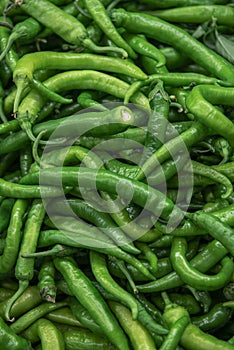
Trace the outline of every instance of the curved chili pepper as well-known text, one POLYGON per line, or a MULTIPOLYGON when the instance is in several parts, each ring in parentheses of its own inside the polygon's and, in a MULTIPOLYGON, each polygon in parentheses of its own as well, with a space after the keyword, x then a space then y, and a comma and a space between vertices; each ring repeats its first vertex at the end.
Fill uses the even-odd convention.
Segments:
POLYGON ((167 44, 171 44, 174 48, 192 58, 193 60, 215 76, 232 85, 234 81, 234 70, 232 65, 225 59, 209 49, 204 45, 189 34, 184 30, 159 18, 149 15, 136 12, 128 12, 122 9, 116 9, 111 12, 112 21, 113 20, 117 27, 123 27, 129 31, 135 33, 141 33, 151 38, 167 44))
MULTIPOLYGON (((49 230, 41 231, 40 237, 38 242, 40 247, 45 247, 50 245, 59 243, 73 247, 86 248, 95 250, 99 252, 104 252, 107 254, 112 255, 127 262, 131 264, 149 279, 155 279, 154 275, 137 259, 132 255, 131 255, 117 247, 110 242, 107 237, 104 241, 100 239, 101 233, 97 229, 91 228, 83 223, 79 223, 78 229, 80 234, 78 238, 76 232, 76 231, 53 230, 49 230), (91 237, 86 233, 88 229, 92 235, 91 237), (95 234, 97 238, 95 240, 95 234)), ((76 225, 77 227, 77 220, 75 220, 76 225)))
POLYGON ((107 213, 100 212, 84 201, 79 199, 72 199, 65 202, 60 201, 52 202, 50 205, 50 212, 59 213, 64 215, 66 211, 67 204, 75 214, 84 219, 94 224, 106 234, 124 250, 130 253, 135 254, 139 253, 139 250, 132 245, 123 233, 121 229, 118 227, 107 213))
POLYGON ((119 47, 102 47, 98 46, 88 37, 87 32, 83 24, 71 15, 65 12, 57 6, 50 2, 46 0, 41 0, 36 3, 31 0, 24 0, 24 2, 20 5, 24 11, 33 17, 41 23, 55 32, 59 36, 69 43, 78 46, 82 46, 98 52, 109 52, 111 51, 116 52, 124 56, 126 51, 119 47), (53 20, 56 15, 56 21, 53 20), (59 25, 64 22, 63 26, 59 25))
POLYGON ((198 142, 211 132, 205 126, 198 122, 196 122, 188 129, 182 133, 177 137, 170 140, 164 144, 149 158, 146 161, 142 166, 141 170, 135 179, 142 180, 144 177, 152 172, 158 164, 163 162, 169 159, 172 152, 174 153, 177 149, 179 153, 179 151, 184 143, 187 147, 191 147, 194 144, 198 142))
POLYGON ((185 256, 187 245, 186 239, 181 237, 174 237, 172 243, 170 258, 173 266, 175 270, 183 281, 185 283, 191 286, 200 290, 216 290, 221 288, 225 286, 231 279, 233 271, 233 264, 232 260, 228 257, 224 257, 221 261, 221 265, 222 267, 220 271, 217 275, 205 275, 200 272, 194 268, 192 266, 187 260, 185 256))
POLYGON ((77 98, 77 102, 79 103, 82 108, 94 108, 94 109, 102 111, 107 110, 107 108, 98 102, 99 101, 94 100, 92 95, 90 92, 84 91, 85 92, 81 92, 77 98))
MULTIPOLYGON (((183 347, 193 349, 208 350, 211 348, 215 350, 233 350, 233 346, 225 341, 219 339, 212 335, 206 333, 201 330, 196 326, 191 323, 189 323, 182 334, 180 339, 180 343, 183 347), (192 343, 192 348, 191 346, 192 343)), ((167 308, 164 313, 164 318, 168 325, 171 326, 179 319, 184 316, 190 317, 189 316, 188 312, 183 308, 175 305, 167 308)))
MULTIPOLYGON (((42 301, 37 286, 29 286, 24 292, 17 300, 12 307, 12 311, 17 318, 33 308, 39 305, 42 301)), ((8 299, 1 302, 0 305, 0 316, 3 318, 7 321, 5 318, 5 312, 7 305, 7 303, 10 298, 8 298, 8 299)), ((14 294, 15 290, 14 288, 13 292, 14 294)))
POLYGON ((230 120, 221 112, 214 106, 211 103, 228 105, 233 106, 234 88, 227 88, 210 85, 204 86, 200 85, 192 89, 186 99, 186 104, 189 111, 202 123, 213 130, 217 134, 221 135, 228 140, 232 147, 234 144, 233 140, 234 138, 234 127, 232 121, 230 120))
POLYGON ((15 41, 19 39, 22 40, 28 40, 32 39, 38 34, 41 29, 41 25, 35 20, 33 18, 29 17, 30 18, 27 18, 23 21, 16 24, 11 33, 9 36, 7 44, 2 52, 0 56, 0 61, 4 58, 9 51, 11 47, 14 42, 15 41))
POLYGON ((214 238, 218 240, 225 246, 227 250, 231 252, 232 256, 234 256, 234 232, 232 228, 227 224, 223 222, 218 218, 211 213, 206 213, 202 211, 199 211, 193 214, 188 214, 192 221, 196 223, 199 226, 206 230, 207 234, 208 233, 214 238))
POLYGON ((124 31, 123 36, 132 48, 138 53, 147 57, 149 57, 155 60, 155 64, 156 68, 158 68, 163 67, 166 63, 166 59, 162 52, 154 45, 153 45, 149 42, 148 42, 146 38, 140 35, 135 35, 125 32, 124 31))
MULTIPOLYGON (((209 270, 213 266, 227 255, 228 251, 219 241, 214 240, 207 244, 207 245, 204 249, 193 258, 191 260, 189 263, 192 267, 199 271, 203 273, 209 270)), ((141 292, 145 293, 160 292, 173 288, 183 285, 183 282, 175 271, 170 273, 155 281, 151 282, 145 284, 137 285, 137 289, 141 292)), ((227 267, 230 275, 231 271, 231 261, 224 261, 228 263, 227 267)), ((221 276, 225 279, 227 276, 221 276)))
POLYGON ((223 327, 228 322, 231 317, 232 313, 232 310, 222 305, 222 303, 217 303, 210 309, 208 313, 199 316, 195 316, 191 318, 192 323, 204 331, 214 331, 218 329, 223 327))
POLYGON ((75 186, 77 185, 77 174, 79 182, 82 182, 83 186, 93 180, 92 174, 95 174, 96 178, 95 179, 97 188, 103 191, 107 191, 113 193, 116 191, 116 185, 122 178, 121 196, 127 196, 130 186, 132 190, 132 201, 141 206, 145 207, 147 202, 147 209, 151 211, 156 216, 160 207, 160 216, 167 220, 172 214, 175 221, 182 219, 183 214, 181 210, 161 192, 153 188, 149 189, 147 185, 134 180, 125 178, 106 170, 99 169, 96 173, 96 170, 83 167, 79 169, 70 167, 63 167, 63 169, 59 175, 56 168, 43 169, 39 172, 35 172, 29 175, 26 175, 21 181, 22 184, 30 184, 39 182, 39 176, 44 179, 42 184, 51 183, 55 185, 59 178, 62 178, 65 186, 68 183, 75 186))
MULTIPOLYGON (((78 88, 81 89, 94 89, 93 80, 96 80, 95 89, 115 95, 115 96, 123 98, 129 85, 119 79, 100 72, 88 70, 82 70, 80 71, 69 71, 55 75, 47 80, 44 85, 53 91, 64 91, 78 88)), ((24 99, 20 105, 17 113, 19 122, 22 128, 27 131, 29 135, 31 126, 35 121, 39 112, 46 100, 47 99, 34 90, 33 89, 24 99), (30 110, 27 109, 30 104, 30 110)), ((132 102, 142 106, 147 109, 149 109, 148 99, 143 94, 139 92, 132 97, 132 102)), ((31 136, 33 140, 35 139, 31 136)))
MULTIPOLYGON (((14 70, 19 57, 17 53, 13 47, 11 47, 6 54, 6 58, 5 56, 7 66, 8 66, 13 73, 14 70)), ((6 49, 9 38, 10 32, 10 28, 4 27, 5 26, 0 26, 0 47, 2 54, 5 50, 6 49)), ((5 18, 1 16, 0 19, 0 21, 3 21, 9 23, 10 26, 12 26, 12 22, 9 18, 5 18)))
POLYGON ((13 73, 13 79, 17 87, 17 92, 15 98, 14 109, 15 113, 18 109, 18 105, 21 99, 22 92, 34 78, 34 72, 42 68, 51 69, 68 70, 75 69, 88 69, 109 71, 128 75, 137 79, 146 79, 147 75, 137 66, 129 61, 124 61, 119 58, 115 58, 91 53, 78 53, 80 54, 49 51, 37 52, 27 54, 20 58, 17 63, 13 73))
POLYGON ((190 322, 190 320, 188 316, 182 316, 182 317, 176 320, 175 323, 172 324, 169 330, 169 332, 163 341, 162 345, 160 346, 160 350, 173 350, 179 343, 184 332, 186 328, 190 322))

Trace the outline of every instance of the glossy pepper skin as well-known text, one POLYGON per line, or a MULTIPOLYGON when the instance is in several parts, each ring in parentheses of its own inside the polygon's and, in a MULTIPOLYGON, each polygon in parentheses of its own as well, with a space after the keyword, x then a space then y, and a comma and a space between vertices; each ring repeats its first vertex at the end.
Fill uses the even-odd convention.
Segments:
MULTIPOLYGON (((233 350, 234 346, 225 341, 219 339, 211 335, 206 333, 201 330, 196 326, 191 323, 189 323, 185 329, 182 335, 180 340, 180 344, 187 349, 192 350, 207 350, 211 349, 218 350, 233 350)), ((189 313, 182 307, 175 305, 166 309, 163 316, 165 321, 169 327, 173 325, 177 320, 184 316, 189 317, 189 313)))
POLYGON ((128 341, 117 321, 114 317, 103 298, 98 291, 92 284, 90 280, 86 276, 78 267, 75 261, 71 258, 66 257, 62 259, 56 258, 54 260, 55 266, 63 275, 71 291, 78 300, 92 315, 94 319, 99 325, 102 329, 107 338, 120 350, 125 350, 129 349, 128 341))
POLYGON ((0 318, 0 343, 1 349, 10 350, 31 350, 33 349, 30 343, 25 339, 14 333, 1 317, 0 318))

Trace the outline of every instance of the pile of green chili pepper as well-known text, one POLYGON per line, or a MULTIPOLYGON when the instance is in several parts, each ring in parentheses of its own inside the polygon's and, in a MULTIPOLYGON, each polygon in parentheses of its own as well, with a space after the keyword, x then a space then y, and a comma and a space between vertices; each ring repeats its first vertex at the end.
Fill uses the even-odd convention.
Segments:
POLYGON ((140 350, 234 350, 234 87, 234 0, 137 0, 0 0, 0 349, 5 350, 60 350, 93 349, 140 350))

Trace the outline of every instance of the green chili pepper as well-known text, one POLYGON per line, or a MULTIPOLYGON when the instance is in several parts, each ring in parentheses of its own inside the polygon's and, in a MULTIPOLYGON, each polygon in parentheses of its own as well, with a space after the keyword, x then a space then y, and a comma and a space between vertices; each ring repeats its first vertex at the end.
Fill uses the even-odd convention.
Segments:
POLYGON ((206 213, 202 211, 197 211, 196 213, 192 214, 188 214, 191 218, 194 223, 206 230, 207 234, 208 233, 214 238, 220 241, 226 248, 234 257, 234 232, 232 228, 227 224, 223 222, 217 217, 214 216, 213 213, 206 213))
POLYGON ((147 209, 155 215, 160 206, 160 212, 162 207, 163 208, 160 214, 161 218, 168 219, 172 214, 175 221, 182 218, 182 211, 177 207, 160 192, 152 188, 149 189, 146 185, 137 181, 125 178, 106 170, 99 169, 96 173, 95 169, 80 168, 80 169, 69 167, 63 167, 63 169, 59 175, 56 168, 43 169, 39 172, 35 172, 29 175, 26 175, 21 181, 21 183, 26 184, 38 183, 39 179, 39 173, 45 184, 52 181, 55 186, 57 180, 62 177, 64 185, 69 182, 69 185, 77 185, 77 176, 78 174, 78 179, 82 186, 86 185, 90 185, 93 179, 92 174, 96 174, 95 183, 99 190, 112 192, 116 191, 116 183, 123 179, 121 186, 121 196, 125 197, 128 193, 130 185, 132 192, 132 201, 141 206, 145 206, 147 201, 147 209), (162 201, 163 205, 158 205, 160 201, 162 201))
POLYGON ((210 21, 214 16, 218 24, 223 24, 229 26, 233 26, 233 21, 232 21, 234 13, 233 8, 229 6, 215 5, 196 5, 196 12, 194 12, 195 7, 191 6, 186 6, 182 8, 176 8, 164 10, 152 11, 147 11, 148 14, 154 15, 167 21, 172 22, 177 22, 202 23, 206 21, 210 21))
POLYGON ((172 350, 176 348, 179 343, 184 332, 190 321, 189 317, 187 316, 182 316, 182 317, 176 320, 174 324, 172 324, 169 330, 169 332, 165 338, 161 346, 160 345, 160 350, 172 350))
POLYGON ((67 231, 63 230, 51 230, 41 231, 39 242, 40 247, 48 246, 54 244, 61 243, 72 247, 87 248, 91 248, 96 251, 105 252, 106 254, 110 254, 131 264, 141 271, 144 275, 150 279, 154 279, 155 278, 149 270, 137 259, 133 256, 122 250, 107 239, 100 239, 101 233, 99 233, 97 229, 91 228, 87 224, 81 223, 77 226, 77 219, 73 222, 76 226, 76 230, 71 229, 67 231), (79 237, 77 237, 77 229, 79 232, 79 237), (90 236, 88 236, 87 231, 90 231, 90 236), (97 238, 95 240, 95 234, 97 238))
POLYGON ((23 10, 44 25, 49 28, 55 33, 69 43, 78 46, 82 46, 97 52, 108 52, 112 51, 117 52, 121 54, 125 53, 122 48, 114 47, 102 47, 98 46, 89 38, 86 30, 84 25, 71 15, 67 13, 61 9, 57 6, 46 0, 42 0, 36 3, 30 0, 24 0, 24 2, 20 5, 23 10), (60 23, 64 23, 64 26, 61 26, 60 23), (56 16, 56 21, 53 20, 56 16))
POLYGON ((56 322, 58 325, 58 323, 74 326, 82 327, 82 324, 76 319, 71 310, 70 307, 63 307, 65 308, 60 308, 56 310, 50 312, 45 315, 45 319, 46 318, 54 323, 56 322))
POLYGON ((34 38, 39 32, 41 30, 41 26, 37 21, 30 17, 25 19, 25 20, 21 22, 16 24, 11 33, 8 39, 7 45, 6 46, 0 56, 0 61, 4 58, 9 51, 14 41, 21 40, 30 40, 34 38))
MULTIPOLYGON (((219 339, 209 334, 202 331, 196 326, 191 323, 189 323, 185 329, 182 335, 180 340, 180 344, 184 347, 193 350, 198 350, 196 349, 205 350, 211 349, 218 350, 233 350, 233 345, 229 344, 225 341, 219 339)), ((173 325, 177 320, 184 316, 190 317, 188 313, 184 308, 174 305, 175 306, 168 307, 165 311, 163 316, 169 327, 173 325)))
POLYGON ((214 130, 214 132, 222 136, 228 140, 231 146, 233 146, 233 140, 234 130, 233 123, 221 112, 215 107, 211 103, 228 105, 233 106, 233 100, 234 88, 227 88, 209 85, 205 86, 200 85, 194 88, 190 93, 186 99, 187 108, 199 121, 208 127, 214 130))
POLYGON ((61 259, 57 258, 54 261, 56 267, 63 275, 68 284, 71 291, 81 304, 90 312, 94 319, 99 325, 102 329, 108 339, 119 349, 127 349, 129 348, 127 339, 124 334, 122 330, 119 326, 116 320, 110 312, 108 307, 97 290, 92 284, 82 271, 78 268, 76 263, 72 259, 68 258, 61 259), (87 299, 87 293, 89 296, 87 299))
MULTIPOLYGON (((14 199, 6 198, 2 201, 2 202, 0 206, 0 233, 2 234, 4 230, 8 227, 9 221, 10 221, 11 213, 14 203, 14 199)), ((1 257, 0 259, 1 261, 1 257)))
POLYGON ((127 292, 119 286, 111 276, 109 273, 107 266, 107 263, 104 256, 99 253, 92 251, 90 251, 90 256, 91 268, 94 275, 96 279, 104 288, 115 296, 121 301, 125 302, 126 305, 130 308, 132 313, 132 317, 134 320, 137 319, 137 314, 138 310, 136 301, 135 300, 132 296, 132 295, 127 292))
POLYGON ((1 273, 5 273, 10 271, 14 266, 17 260, 18 252, 20 246, 21 236, 21 232, 23 225, 24 221, 24 217, 27 212, 29 202, 23 199, 19 199, 15 201, 12 210, 9 225, 7 230, 7 234, 6 236, 4 249, 2 254, 0 257, 0 269, 1 273))
POLYGON ((72 313, 82 326, 83 327, 88 329, 93 333, 103 337, 105 337, 105 334, 99 324, 95 321, 94 320, 91 313, 74 297, 69 297, 67 300, 71 309, 72 313))
POLYGON ((42 68, 51 69, 68 70, 80 68, 81 69, 88 69, 109 71, 128 75, 137 79, 146 79, 147 76, 140 68, 129 61, 124 61, 118 58, 111 58, 107 56, 98 55, 91 53, 82 53, 78 54, 48 51, 46 52, 36 52, 25 55, 19 59, 14 70, 13 77, 15 83, 17 87, 17 92, 15 98, 14 112, 18 110, 18 105, 21 99, 22 92, 34 78, 34 72, 42 68))
POLYGON ((153 46, 150 42, 149 43, 145 37, 139 35, 135 35, 125 32, 124 31, 123 36, 132 48, 138 53, 145 56, 150 57, 155 60, 155 64, 156 68, 163 67, 166 63, 166 59, 165 57, 159 49, 154 45, 153 46))
MULTIPOLYGON (((198 302, 191 294, 180 293, 170 292, 172 293, 168 293, 170 300, 174 303, 185 308, 189 313, 191 315, 195 315, 201 313, 201 308, 198 302)), ((155 296, 152 296, 151 299, 156 306, 161 310, 164 310, 165 306, 165 303, 163 302, 163 298, 159 295, 155 296)))
MULTIPOLYGON (((93 87, 92 79, 97 79, 97 84, 96 82, 95 89, 102 91, 107 92, 120 97, 124 97, 124 95, 129 85, 119 79, 103 73, 94 71, 87 71, 83 70, 81 71, 69 71, 55 75, 47 80, 45 84, 47 87, 54 91, 68 90, 75 89, 76 87, 80 89, 84 88, 88 89, 93 87)), ((37 114, 40 110, 46 99, 33 89, 25 98, 20 105, 18 111, 18 120, 21 126, 31 137, 34 142, 35 138, 30 135, 30 131, 31 125, 33 125, 37 117, 37 114), (30 110, 28 110, 28 104, 30 104, 30 110)), ((143 106, 144 108, 148 109, 148 99, 141 93, 137 93, 132 97, 132 102, 143 106)))
POLYGON ((33 278, 34 272, 34 258, 29 258, 27 259, 22 257, 23 254, 35 252, 37 246, 37 242, 44 217, 45 213, 45 209, 43 203, 41 199, 35 199, 32 204, 32 206, 28 214, 25 226, 22 240, 20 248, 18 257, 15 268, 15 275, 19 282, 19 288, 8 302, 5 314, 6 319, 10 319, 11 308, 14 303, 29 285, 29 281, 33 278))
POLYGON ((29 341, 28 341, 22 337, 14 333, 3 319, 0 316, 0 345, 2 349, 9 350, 23 350, 23 349, 27 350, 31 350, 33 348, 32 347, 29 341))
POLYGON ((19 334, 26 329, 36 321, 40 319, 45 315, 51 311, 58 309, 62 307, 67 306, 67 302, 63 301, 58 301, 60 302, 52 303, 43 303, 35 307, 30 309, 29 311, 24 313, 21 317, 14 321, 10 326, 11 330, 15 332, 17 334, 19 334))
POLYGON ((172 154, 178 153, 181 149, 182 145, 187 145, 185 146, 190 147, 194 144, 198 142, 211 132, 205 126, 198 122, 195 122, 190 128, 183 132, 178 136, 170 140, 161 146, 156 152, 152 154, 152 156, 148 158, 142 166, 141 170, 135 179, 142 180, 144 177, 152 172, 158 164, 164 162, 170 158, 172 154))
MULTIPOLYGON (((16 318, 17 317, 18 317, 35 307, 41 303, 41 297, 39 293, 38 288, 35 286, 29 286, 24 292, 17 300, 12 307, 12 311, 16 318)), ((4 318, 5 320, 5 312, 7 305, 8 300, 10 300, 10 297, 9 299, 5 300, 0 303, 0 316, 4 318)))
MULTIPOLYGON (((17 53, 13 47, 9 47, 9 50, 7 50, 6 57, 5 56, 7 66, 8 66, 13 73, 14 70, 19 57, 17 53)), ((9 40, 10 32, 10 28, 8 28, 5 26, 1 26, 0 29, 0 41, 1 55, 3 54, 6 49, 9 40)), ((11 28, 12 24, 12 21, 8 18, 0 17, 0 20, 6 23, 7 22, 11 28)))
POLYGON ((81 349, 79 350, 90 348, 92 347, 96 349, 111 350, 113 350, 117 348, 109 342, 109 341, 104 338, 90 332, 84 329, 77 329, 79 330, 65 331, 63 334, 64 339, 66 348, 68 350, 81 349))
POLYGON ((205 275, 200 272, 194 268, 192 266, 186 259, 185 254, 187 246, 186 239, 181 237, 174 237, 172 243, 170 258, 173 266, 175 270, 183 281, 185 283, 200 290, 215 290, 219 289, 223 287, 230 281, 233 271, 233 262, 229 257, 225 257, 221 260, 221 264, 222 268, 218 274, 213 276, 205 275))
POLYGON ((128 12, 122 9, 116 9, 111 11, 111 17, 117 27, 123 27, 127 30, 134 33, 138 33, 140 32, 151 38, 167 44, 171 44, 174 48, 190 57, 197 63, 203 67, 209 72, 223 80, 233 85, 234 77, 234 70, 232 65, 225 59, 209 49, 204 45, 189 34, 184 30, 159 18, 149 15, 136 12, 128 12))
MULTIPOLYGON (((226 256, 228 252, 226 248, 217 240, 214 240, 208 243, 206 247, 193 258, 191 260, 189 263, 193 269, 194 268, 203 273, 209 270, 213 266, 226 256)), ((183 282, 175 271, 170 273, 155 281, 145 284, 137 285, 137 289, 141 292, 145 293, 160 292, 183 285, 183 282)), ((231 274, 231 263, 230 259, 225 261, 229 270, 228 274, 231 274)), ((228 276, 222 276, 223 280, 228 279, 232 278, 228 276)), ((223 281, 221 279, 218 283, 223 281)))
POLYGON ((62 333, 61 332, 52 322, 44 318, 40 318, 35 322, 28 328, 24 331, 23 335, 26 339, 30 339, 32 343, 33 342, 40 340, 42 348, 46 350, 48 349, 48 350, 52 347, 57 347, 55 348, 59 350, 63 350, 65 349, 65 345, 62 333))
POLYGON ((193 160, 192 163, 192 170, 194 174, 198 174, 215 180, 215 181, 220 182, 226 187, 226 192, 220 196, 223 198, 228 198, 233 191, 232 184, 228 177, 227 177, 216 170, 212 168, 201 163, 197 162, 193 160))
POLYGON ((102 110, 107 110, 107 108, 98 102, 99 101, 94 100, 92 94, 89 92, 85 91, 80 93, 77 99, 77 101, 83 109, 84 108, 95 108, 93 109, 104 111, 102 110))
POLYGON ((55 302, 56 296, 56 291, 57 289, 55 285, 55 279, 54 281, 55 275, 55 269, 52 261, 50 260, 45 260, 42 265, 39 272, 38 279, 38 287, 43 300, 50 302, 55 302))
POLYGON ((66 201, 60 201, 52 202, 50 205, 50 213, 57 213, 64 216, 67 210, 69 215, 70 210, 81 218, 86 220, 94 224, 100 229, 115 242, 124 250, 130 253, 134 254, 138 254, 139 250, 132 245, 123 233, 121 229, 117 227, 117 226, 108 214, 97 210, 88 203, 83 200, 79 199, 71 199, 66 201), (68 209, 67 204, 71 208, 71 209, 68 209))
POLYGON ((128 54, 131 58, 136 59, 137 55, 124 39, 123 39, 114 26, 104 6, 101 1, 97 0, 84 0, 85 5, 93 19, 98 25, 106 35, 109 39, 111 39, 116 46, 120 47, 124 50, 123 53, 123 57, 126 57, 128 54))
POLYGON ((113 301, 109 301, 109 304, 111 309, 114 313, 116 316, 122 327, 129 337, 134 350, 142 349, 143 347, 148 350, 153 349, 151 350, 155 349, 155 345, 154 341, 152 337, 148 331, 139 321, 135 320, 133 320, 131 316, 131 312, 124 306, 119 303, 113 301))
POLYGON ((228 308, 222 305, 222 303, 217 303, 210 309, 208 313, 199 316, 195 316, 191 318, 192 323, 198 327, 202 330, 207 332, 208 331, 214 331, 218 329, 223 327, 228 322, 231 317, 232 313, 231 309, 228 308))

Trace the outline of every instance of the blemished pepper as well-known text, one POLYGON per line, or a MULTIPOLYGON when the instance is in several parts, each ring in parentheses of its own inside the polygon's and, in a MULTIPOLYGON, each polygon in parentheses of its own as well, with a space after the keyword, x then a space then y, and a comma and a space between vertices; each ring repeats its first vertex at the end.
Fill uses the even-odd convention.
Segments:
POLYGON ((46 301, 51 302, 55 302, 56 298, 56 293, 57 289, 55 285, 55 268, 52 261, 53 260, 45 259, 40 269, 38 276, 38 288, 42 297, 43 300, 46 301))

